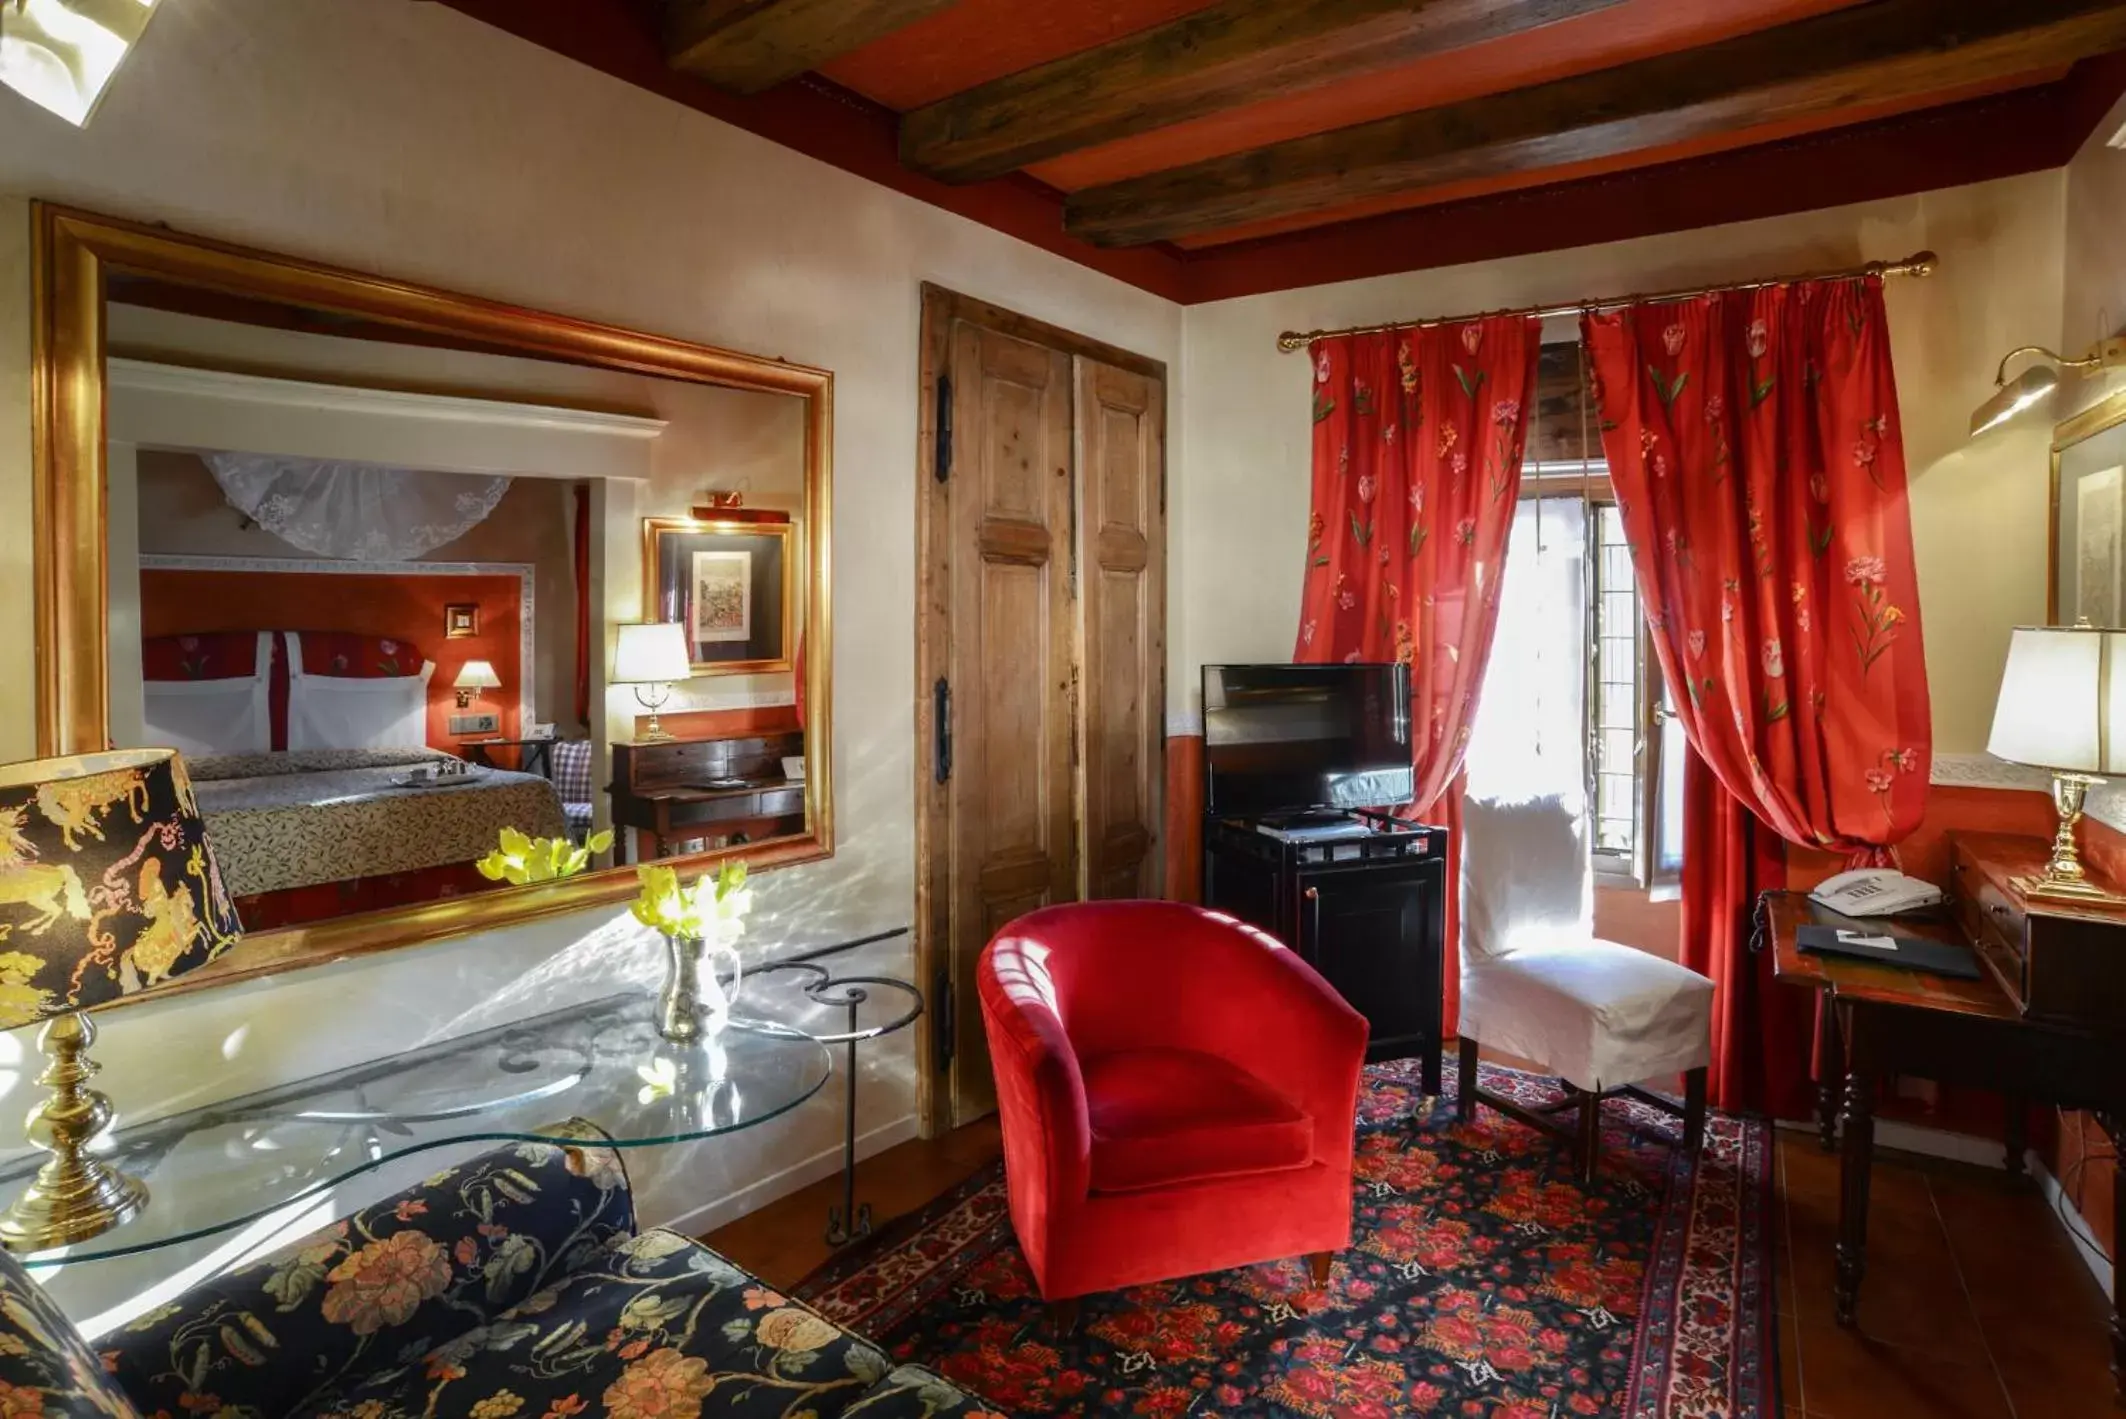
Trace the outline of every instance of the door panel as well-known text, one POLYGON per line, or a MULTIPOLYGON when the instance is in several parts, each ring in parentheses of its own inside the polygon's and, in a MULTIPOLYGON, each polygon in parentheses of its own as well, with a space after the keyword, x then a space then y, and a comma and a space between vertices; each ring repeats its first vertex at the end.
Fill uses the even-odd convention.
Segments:
POLYGON ((1085 704, 1084 724, 1082 889, 1088 898, 1151 897, 1160 894, 1159 830, 1163 822, 1164 752, 1164 592, 1163 385, 1157 380, 1081 357, 1077 362, 1078 464, 1083 495, 1084 557, 1081 657, 1085 704))
POLYGON ((1074 611, 1069 582, 1073 442, 1070 356, 960 320, 953 325, 950 366, 955 435, 949 489, 953 549, 946 658, 953 697, 954 769, 948 786, 950 913, 947 931, 955 1002, 954 1054, 948 1083, 950 1121, 957 1126, 994 1109, 994 1091, 974 983, 974 962, 996 929, 1027 910, 1076 897, 1079 868, 1071 758, 1070 692, 1074 611))

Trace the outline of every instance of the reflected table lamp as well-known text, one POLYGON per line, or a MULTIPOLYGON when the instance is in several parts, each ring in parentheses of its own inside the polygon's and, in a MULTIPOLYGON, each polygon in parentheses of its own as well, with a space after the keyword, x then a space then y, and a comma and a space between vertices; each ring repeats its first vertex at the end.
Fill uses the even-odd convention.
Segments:
POLYGON ((2038 876, 2016 879, 2015 885, 2029 896, 2096 901, 2117 900, 2090 880, 2080 859, 2075 830, 2083 812, 2087 789, 2104 782, 2104 775, 2126 772, 2126 631, 2084 625, 2069 627, 2021 627, 2014 629, 1987 750, 2001 759, 2050 770, 2059 823, 2049 862, 2038 876))
POLYGON ((620 624, 612 679, 616 683, 633 684, 636 698, 650 714, 644 738, 649 741, 661 741, 673 738, 661 726, 658 713, 670 697, 672 684, 692 678, 692 657, 685 627, 677 623, 620 624))
POLYGON ((89 1148, 115 1116, 110 1099, 86 1085, 99 1068, 86 1054, 97 1034, 86 1010, 141 991, 205 965, 233 946, 241 928, 210 849, 185 767, 172 750, 144 748, 0 765, 0 1029, 46 1020, 39 1044, 47 1064, 37 1081, 51 1092, 30 1113, 26 1134, 50 1156, 28 1188, 0 1218, 0 1243, 15 1251, 36 1251, 85 1241, 137 1215, 147 1200, 145 1185, 92 1156, 89 1148))

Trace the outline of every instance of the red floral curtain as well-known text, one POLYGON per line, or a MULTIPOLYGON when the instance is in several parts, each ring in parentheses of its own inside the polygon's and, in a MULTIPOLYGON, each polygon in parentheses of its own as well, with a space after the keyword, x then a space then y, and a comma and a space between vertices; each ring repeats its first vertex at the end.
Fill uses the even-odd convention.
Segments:
MULTIPOLYGON (((1460 324, 1328 338, 1311 346, 1314 381, 1313 490, 1301 619, 1294 659, 1303 662, 1403 662, 1410 665, 1414 726, 1415 814, 1444 818, 1451 829, 1458 815, 1458 780, 1494 631, 1508 535, 1512 529, 1540 341, 1540 322, 1527 317, 1493 317, 1460 324)), ((1445 970, 1448 1030, 1457 1017, 1458 971, 1452 959, 1445 970)), ((1458 835, 1450 831, 1449 881, 1458 881, 1458 835)), ((1452 891, 1446 941, 1459 939, 1452 891)))
MULTIPOLYGON (((1770 286, 1584 317, 1607 458, 1659 662, 1691 745, 1720 787, 1783 839, 1875 863, 1921 822, 1929 780, 1931 728, 1896 389, 1879 278, 1770 286)), ((1752 903, 1733 899, 1747 873, 1690 873, 1686 864, 1683 958, 1724 985, 1722 1011, 1740 1009, 1750 964, 1734 924, 1752 903)), ((1716 1043, 1715 1096, 1740 1105, 1741 1052, 1783 1045, 1750 1036, 1746 1018, 1716 1043)), ((1796 1083, 1791 1067, 1766 1085, 1775 1100, 1796 1083)))

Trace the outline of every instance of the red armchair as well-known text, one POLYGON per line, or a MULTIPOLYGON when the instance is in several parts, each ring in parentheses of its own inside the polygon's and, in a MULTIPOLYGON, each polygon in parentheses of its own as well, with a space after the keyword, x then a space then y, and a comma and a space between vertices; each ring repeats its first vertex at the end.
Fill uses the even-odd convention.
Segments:
POLYGON ((977 969, 980 1001, 996 1079, 1012 1220, 1041 1293, 1069 1326, 1080 1295, 1288 1257, 1309 1255, 1317 1283, 1327 1279, 1330 1256, 1351 1241, 1355 1113, 1367 1033, 1366 1022, 1308 966, 1268 935, 1221 914, 1170 901, 1111 901, 1044 908, 1008 924, 986 948, 977 969))

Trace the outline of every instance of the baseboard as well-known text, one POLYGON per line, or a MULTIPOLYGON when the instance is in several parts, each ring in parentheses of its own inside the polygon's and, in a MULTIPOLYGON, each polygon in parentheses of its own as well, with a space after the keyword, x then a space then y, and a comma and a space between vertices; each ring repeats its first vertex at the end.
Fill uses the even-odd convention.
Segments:
MULTIPOLYGON (((2108 1297, 2114 1297, 2114 1268, 2101 1252, 2082 1235, 2063 1221, 2063 1229, 2083 1261, 2108 1297)), ((2065 1195, 2064 1190, 2033 1149, 2027 1156, 2029 1168, 2055 1218, 2062 1218, 2062 1209, 2069 1209, 2080 1215, 2079 1210, 2065 1195)))
MULTIPOLYGON (((843 1150, 837 1145, 761 1179, 733 1193, 670 1218, 659 1221, 656 1225, 692 1236, 702 1236, 779 1199, 841 1171, 843 1150)), ((919 1120, 912 1113, 858 1135, 857 1154, 860 1161, 918 1136, 919 1120)))
MULTIPOLYGON (((2000 1142, 1980 1137, 1891 1120, 1876 1120, 1875 1141, 1878 1147, 1992 1168, 2002 1167, 2004 1150, 2000 1142)), ((2100 1252, 2061 1220, 2060 1226, 2109 1298, 2113 1291, 2113 1267, 2100 1252)), ((2060 1207, 2073 1207, 2035 1150, 2027 1150, 2025 1156, 2026 1168, 2038 1185, 2056 1220, 2060 1220, 2060 1207)), ((1778 1128, 1814 1135, 1815 1123, 1780 1120, 1778 1128)))

